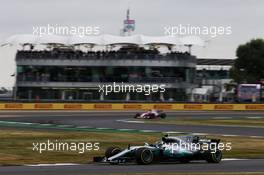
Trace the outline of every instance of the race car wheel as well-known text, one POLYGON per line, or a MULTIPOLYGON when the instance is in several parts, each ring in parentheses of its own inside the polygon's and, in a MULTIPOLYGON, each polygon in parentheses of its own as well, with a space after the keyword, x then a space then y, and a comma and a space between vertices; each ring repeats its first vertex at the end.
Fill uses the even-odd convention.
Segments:
POLYGON ((133 117, 135 118, 139 118, 141 114, 139 113, 138 113, 133 117))
POLYGON ((220 162, 222 158, 222 154, 221 150, 216 150, 216 152, 214 153, 209 152, 207 157, 206 160, 208 163, 219 163, 220 162))
POLYGON ((161 113, 160 116, 160 118, 165 119, 166 118, 166 114, 165 113, 161 113))
POLYGON ((119 153, 120 151, 121 153, 121 149, 118 147, 110 147, 106 149, 105 153, 105 157, 108 158, 113 156, 119 153))
POLYGON ((153 153, 150 149, 146 148, 139 148, 136 152, 136 161, 139 165, 140 164, 146 165, 152 163, 154 159, 154 157, 153 153))
POLYGON ((152 113, 148 115, 149 120, 150 119, 154 119, 156 117, 154 113, 153 115, 152 113))

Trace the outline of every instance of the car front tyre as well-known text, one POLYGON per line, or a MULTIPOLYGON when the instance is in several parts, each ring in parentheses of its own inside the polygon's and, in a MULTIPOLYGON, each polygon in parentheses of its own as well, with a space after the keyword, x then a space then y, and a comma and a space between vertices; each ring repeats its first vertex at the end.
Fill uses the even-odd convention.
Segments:
POLYGON ((221 162, 222 158, 222 151, 220 150, 216 150, 216 152, 214 153, 209 152, 207 156, 206 161, 209 163, 217 163, 221 162))
POLYGON ((136 152, 136 161, 138 164, 145 165, 150 164, 152 163, 154 159, 154 155, 152 151, 150 149, 146 148, 139 148, 136 152))
POLYGON ((105 157, 108 158, 113 156, 121 152, 121 149, 118 147, 110 147, 106 149, 105 153, 105 157))

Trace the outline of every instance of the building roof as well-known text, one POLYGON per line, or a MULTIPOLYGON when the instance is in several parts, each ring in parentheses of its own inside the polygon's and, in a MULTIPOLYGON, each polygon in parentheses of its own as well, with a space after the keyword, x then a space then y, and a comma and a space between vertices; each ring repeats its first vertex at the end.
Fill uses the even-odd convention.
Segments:
POLYGON ((192 92, 194 94, 201 95, 205 95, 209 93, 209 89, 205 87, 201 88, 194 88, 192 92))
POLYGON ((52 44, 75 45, 85 44, 98 45, 111 45, 124 44, 147 45, 160 45, 158 44, 167 45, 191 45, 204 46, 204 41, 200 37, 196 36, 189 36, 178 38, 180 37, 164 36, 151 36, 139 35, 125 36, 107 35, 109 34, 94 36, 86 36, 82 37, 76 36, 69 36, 47 35, 39 36, 35 35, 23 34, 21 35, 14 35, 6 39, 6 41, 1 45, 13 45, 36 44, 52 44))
POLYGON ((227 66, 231 66, 233 65, 235 60, 233 59, 212 59, 198 58, 197 61, 197 65, 220 65, 227 66))

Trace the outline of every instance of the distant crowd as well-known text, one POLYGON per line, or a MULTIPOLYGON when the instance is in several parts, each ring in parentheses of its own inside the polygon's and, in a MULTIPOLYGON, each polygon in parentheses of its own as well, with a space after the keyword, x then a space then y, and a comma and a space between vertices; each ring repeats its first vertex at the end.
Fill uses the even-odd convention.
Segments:
POLYGON ((191 55, 187 52, 171 52, 164 54, 159 53, 157 50, 129 50, 107 51, 92 51, 84 52, 79 50, 65 49, 54 49, 50 51, 46 50, 37 51, 33 50, 22 50, 17 52, 17 59, 21 59, 20 58, 24 59, 28 58, 35 59, 51 59, 49 58, 56 59, 190 59, 189 55, 191 55))

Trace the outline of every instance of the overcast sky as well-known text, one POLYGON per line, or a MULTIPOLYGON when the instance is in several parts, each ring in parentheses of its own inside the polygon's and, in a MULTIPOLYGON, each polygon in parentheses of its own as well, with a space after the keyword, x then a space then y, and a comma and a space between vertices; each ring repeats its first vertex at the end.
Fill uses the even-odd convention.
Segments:
MULTIPOLYGON (((204 26, 208 27, 213 26, 232 26, 232 34, 228 35, 220 36, 210 39, 206 47, 195 47, 192 53, 198 57, 221 58, 235 58, 235 51, 238 45, 246 42, 253 38, 264 38, 264 0, 0 0, 0 42, 4 42, 5 39, 14 34, 32 34, 33 30, 33 26, 44 26, 51 24, 77 26, 99 26, 102 34, 114 34, 118 35, 122 27, 122 23, 126 15, 126 10, 129 6, 131 10, 131 18, 136 20, 136 34, 141 34, 159 36, 164 35, 164 26, 177 26, 180 24, 185 25, 189 24, 192 26, 204 26)), ((0 49, 0 86, 13 87, 13 78, 9 76, 14 73, 15 68, 14 57, 15 48, 5 47, 0 49)), ((208 36, 201 36, 203 39, 208 40, 208 36)))

